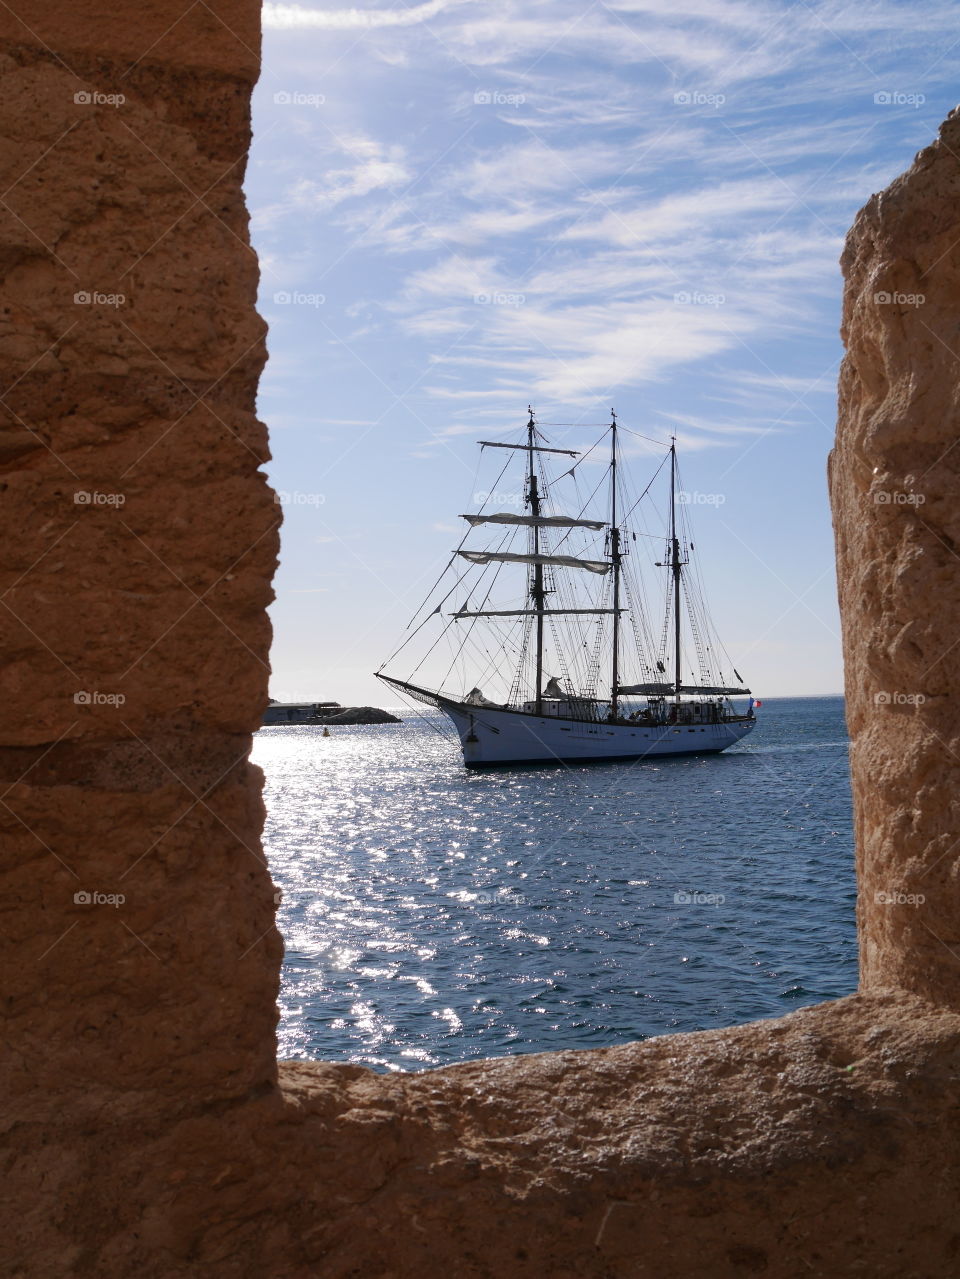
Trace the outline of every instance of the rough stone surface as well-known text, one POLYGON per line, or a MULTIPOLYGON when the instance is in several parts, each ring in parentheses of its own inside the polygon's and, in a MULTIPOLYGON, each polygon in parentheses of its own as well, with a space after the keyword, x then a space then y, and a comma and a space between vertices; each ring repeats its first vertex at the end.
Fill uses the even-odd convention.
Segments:
POLYGON ((960 767, 958 570, 960 566, 960 224, 960 114, 953 112, 942 127, 939 140, 919 153, 911 170, 866 204, 850 233, 842 262, 847 279, 843 326, 848 352, 840 379, 840 428, 831 468, 845 652, 848 721, 851 730, 860 895, 862 988, 901 987, 960 1009, 960 767))
MULTIPOLYGON (((133 1117, 175 1114, 272 1084, 279 937, 274 926, 274 890, 260 850, 260 777, 247 761, 251 732, 267 701, 268 604, 279 512, 260 469, 268 447, 253 401, 265 354, 264 327, 253 309, 258 275, 241 188, 249 139, 249 94, 256 65, 233 33, 207 31, 215 8, 155 3, 120 14, 80 1, 33 6, 29 32, 8 7, 0 13, 0 505, 5 530, 0 540, 0 841, 5 915, 0 947, 7 1027, 17 1048, 0 1062, 0 1086, 8 1122, 90 1123, 108 1113, 133 1117)), ((256 38, 256 5, 232 4, 234 24, 256 38)))
POLYGON ((20 1279, 209 1276, 282 1279, 407 1277, 874 1276, 919 1279, 960 1274, 960 1097, 954 826, 957 517, 950 504, 957 397, 958 123, 859 218, 847 246, 846 362, 833 475, 863 889, 864 993, 770 1022, 601 1050, 507 1058, 400 1077, 317 1063, 275 1064, 274 1025, 279 956, 272 887, 259 849, 261 780, 246 753, 267 701, 265 611, 276 547, 276 508, 258 469, 267 448, 253 405, 263 347, 241 190, 256 53, 256 0, 99 5, 38 0, 29 29, 7 9, 0 17, 0 271, 4 280, 0 320, 0 648, 0 833, 7 1047, 0 1070, 4 1170, 0 1270, 20 1279), (124 293, 123 303, 73 301, 75 292, 124 293), (924 294, 924 304, 871 301, 881 292, 924 294), (880 491, 924 495, 925 502, 873 501, 880 491), (123 105, 73 99, 123 91, 123 105), (926 898, 888 906, 877 893, 926 898))
POLYGON ((842 999, 774 1021, 602 1050, 521 1056, 409 1075, 382 1076, 359 1067, 288 1062, 281 1070, 280 1087, 242 1104, 200 1107, 177 1123, 143 1123, 136 1134, 108 1113, 70 1136, 70 1160, 44 1146, 30 1151, 29 1171, 44 1182, 27 1186, 23 1209, 33 1247, 22 1273, 167 1276, 507 1276, 607 1279, 611 1276, 862 1276, 919 1279, 960 1273, 960 1239, 955 1208, 960 1187, 956 1150, 960 1132, 960 1020, 909 995, 842 999))

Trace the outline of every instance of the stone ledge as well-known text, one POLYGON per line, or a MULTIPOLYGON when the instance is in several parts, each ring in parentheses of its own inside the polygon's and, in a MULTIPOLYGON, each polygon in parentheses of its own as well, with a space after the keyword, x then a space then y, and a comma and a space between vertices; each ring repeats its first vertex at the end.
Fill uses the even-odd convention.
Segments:
MULTIPOLYGON (((960 1019, 910 996, 889 992, 806 1008, 781 1019, 597 1050, 516 1056, 407 1075, 382 1075, 356 1066, 289 1062, 281 1065, 280 1086, 246 1102, 203 1107, 168 1128, 141 1124, 139 1142, 106 1114, 98 1132, 79 1137, 76 1165, 59 1175, 93 1186, 114 1217, 106 1223, 83 1194, 67 1198, 60 1226, 66 1239, 79 1240, 86 1274, 259 1276, 577 1277, 794 1275, 912 1277, 953 1274, 960 1265, 960 1233, 954 1219, 960 1179, 954 1153, 960 1134, 960 1019)), ((42 1132, 26 1124, 9 1138, 23 1166, 51 1175, 42 1132)))

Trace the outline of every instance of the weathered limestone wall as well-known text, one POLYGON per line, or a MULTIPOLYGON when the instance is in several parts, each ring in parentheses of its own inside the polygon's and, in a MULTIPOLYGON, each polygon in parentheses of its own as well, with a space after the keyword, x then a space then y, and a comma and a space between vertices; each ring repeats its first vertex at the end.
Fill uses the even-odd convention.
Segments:
POLYGON ((845 645, 848 720, 854 741, 853 768, 860 883, 862 989, 903 988, 960 1009, 960 612, 957 605, 960 562, 960 177, 960 112, 945 121, 939 140, 919 153, 911 170, 866 204, 850 233, 842 264, 847 278, 843 327, 848 353, 840 380, 840 426, 831 472, 845 645))
POLYGON ((0 10, 0 501, 4 530, 0 545, 0 840, 6 900, 0 956, 16 1053, 3 1055, 0 1093, 24 1120, 180 1111, 270 1084, 275 1076, 273 1030, 280 942, 274 926, 273 888, 260 851, 259 777, 246 761, 251 732, 266 702, 269 603, 278 510, 258 468, 267 456, 265 430, 254 416, 254 396, 264 357, 264 327, 253 310, 258 275, 241 191, 259 37, 257 4, 123 4, 31 3, 28 28, 7 8, 0 10), (84 899, 96 893, 125 900, 118 906, 84 899))
POLYGON ((240 192, 258 37, 255 0, 148 0, 137 6, 34 0, 28 29, 6 9, 0 17, 0 385, 0 746, 3 938, 8 1048, 0 1077, 4 1166, 0 1269, 21 1279, 204 1276, 282 1279, 481 1276, 580 1279, 843 1275, 919 1279, 960 1274, 960 1024, 951 962, 952 808, 957 762, 950 630, 960 622, 949 492, 959 307, 950 297, 960 258, 956 122, 916 167, 862 213, 848 245, 847 345, 833 478, 850 687, 865 948, 865 993, 770 1022, 601 1050, 511 1058, 389 1078, 356 1067, 275 1063, 273 1030, 280 951, 270 879, 259 854, 260 780, 245 756, 266 700, 267 620, 277 512, 258 470, 267 446, 253 410, 264 337, 253 307, 256 275, 240 192), (924 292, 924 305, 870 302, 874 291, 924 292), (870 500, 878 490, 925 495, 925 504, 870 500), (75 900, 76 893, 123 895, 123 903, 75 900), (879 891, 927 899, 885 905, 879 891))

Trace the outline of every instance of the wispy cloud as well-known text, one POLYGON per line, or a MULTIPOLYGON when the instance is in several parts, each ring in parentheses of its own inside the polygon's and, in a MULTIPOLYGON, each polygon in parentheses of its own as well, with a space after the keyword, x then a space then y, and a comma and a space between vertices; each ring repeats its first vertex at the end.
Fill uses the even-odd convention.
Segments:
POLYGON ((293 4, 266 3, 263 7, 263 26, 268 29, 288 30, 319 29, 352 31, 367 29, 413 26, 428 21, 466 0, 428 0, 420 5, 382 9, 319 9, 293 4))
MULTIPOLYGON (((267 5, 266 26, 280 33, 323 28, 331 41, 361 38, 347 79, 331 45, 330 88, 323 111, 296 116, 296 135, 311 163, 291 174, 286 163, 278 197, 259 212, 258 227, 272 234, 270 270, 293 278, 304 269, 283 228, 326 216, 326 238, 340 245, 314 258, 312 285, 362 264, 368 280, 360 323, 357 296, 320 315, 323 345, 340 344, 360 367, 375 367, 389 338, 421 348, 424 362, 410 382, 424 401, 452 400, 481 409, 488 398, 564 395, 574 402, 674 380, 678 371, 733 359, 744 377, 717 368, 701 391, 712 403, 778 404, 791 387, 766 385, 769 335, 813 333, 836 290, 836 262, 844 229, 866 183, 878 187, 890 176, 871 148, 889 120, 874 101, 874 82, 886 72, 895 5, 853 10, 833 0, 788 9, 773 0, 692 1, 680 9, 668 0, 621 0, 585 7, 578 1, 432 0, 407 7, 319 9, 304 5, 267 5), (820 113, 814 129, 805 117, 818 96, 835 91, 840 67, 850 109, 820 113), (395 121, 375 109, 385 77, 396 77, 403 101, 395 121)), ((923 32, 948 29, 949 12, 932 3, 922 13, 923 32)))

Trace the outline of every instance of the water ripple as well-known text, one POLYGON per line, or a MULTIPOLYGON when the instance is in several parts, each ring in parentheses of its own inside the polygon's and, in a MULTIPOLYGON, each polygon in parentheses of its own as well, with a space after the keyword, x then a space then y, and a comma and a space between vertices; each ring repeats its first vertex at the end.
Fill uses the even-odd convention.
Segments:
POLYGON ((266 772, 268 813, 265 842, 272 872, 284 895, 278 918, 286 942, 279 1035, 281 1056, 358 1062, 385 1070, 409 1070, 502 1053, 612 1044, 666 1032, 728 1025, 850 992, 856 985, 855 895, 846 739, 840 698, 767 700, 761 724, 748 742, 718 757, 468 774, 430 726, 414 718, 402 725, 338 728, 326 739, 313 727, 270 728, 257 734, 254 758, 266 772))

